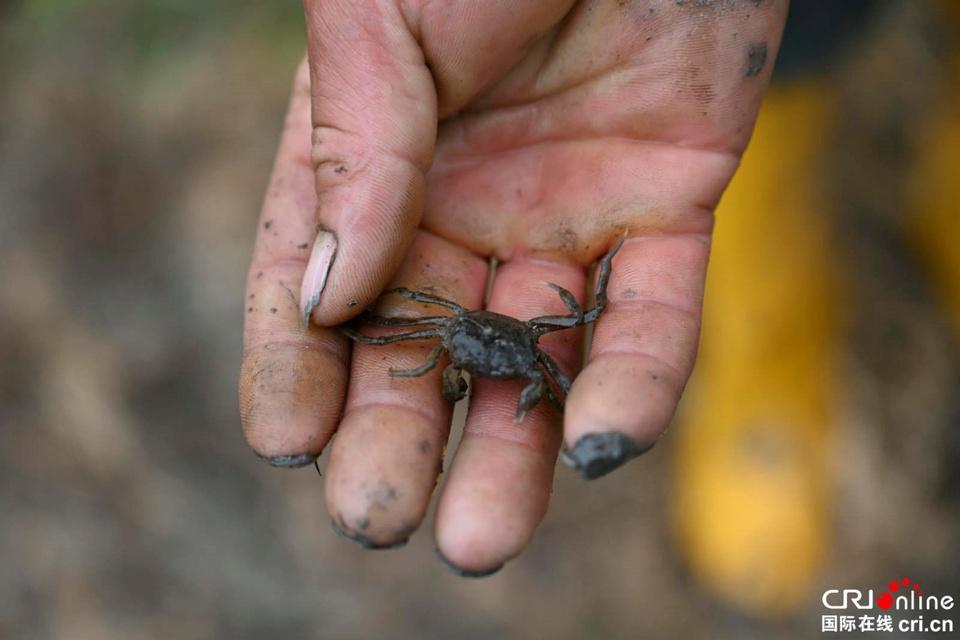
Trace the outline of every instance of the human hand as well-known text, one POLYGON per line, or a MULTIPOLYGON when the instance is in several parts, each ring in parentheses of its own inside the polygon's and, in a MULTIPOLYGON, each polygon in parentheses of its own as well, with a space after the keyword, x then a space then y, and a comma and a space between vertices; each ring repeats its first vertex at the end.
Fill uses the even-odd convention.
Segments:
MULTIPOLYGON (((440 554, 463 575, 486 575, 523 550, 546 511, 558 450, 587 479, 601 476, 652 446, 669 422, 693 365, 714 208, 745 147, 774 61, 787 6, 778 0, 608 0, 517 2, 347 2, 306 0, 310 68, 301 66, 263 211, 248 282, 240 400, 245 434, 254 451, 279 467, 311 464, 336 431, 325 478, 327 506, 339 531, 370 548, 401 545, 422 521, 438 475, 452 412, 440 393, 440 367, 415 379, 390 377, 386 370, 416 367, 426 359, 431 343, 351 346, 334 326, 370 305, 387 285, 430 291, 473 310, 482 306, 490 255, 499 260, 486 308, 517 318, 567 312, 549 281, 573 291, 583 304, 588 268, 627 229, 629 236, 613 262, 608 308, 596 324, 589 355, 567 398, 563 420, 543 401, 518 424, 513 416, 522 383, 474 379, 465 430, 438 504, 435 535, 440 554)), ((579 365, 581 330, 547 334, 540 344, 571 376, 579 365)), ((423 314, 423 307, 390 299, 381 303, 381 312, 423 314)))

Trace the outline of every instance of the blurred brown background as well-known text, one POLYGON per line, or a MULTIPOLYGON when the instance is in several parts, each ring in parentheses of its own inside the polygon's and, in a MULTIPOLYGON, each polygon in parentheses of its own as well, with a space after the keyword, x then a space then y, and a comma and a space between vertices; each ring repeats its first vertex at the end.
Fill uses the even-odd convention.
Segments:
POLYGON ((565 469, 558 471, 552 508, 528 551, 490 579, 471 581, 451 576, 435 559, 428 527, 399 552, 366 552, 333 536, 315 470, 274 470, 253 457, 241 438, 236 405, 244 275, 292 74, 304 42, 300 3, 163 0, 26 0, 0 4, 0 462, 0 638, 39 638, 799 638, 819 635, 822 590, 840 586, 877 588, 901 574, 917 578, 929 593, 960 593, 960 501, 959 280, 954 215, 960 135, 955 3, 908 0, 868 2, 795 1, 775 82, 743 174, 721 207, 716 264, 710 278, 702 361, 675 427, 651 453, 611 476, 587 485, 565 469), (751 281, 765 266, 725 258, 725 249, 750 240, 737 229, 752 217, 740 195, 750 179, 771 191, 751 228, 782 229, 778 197, 800 212, 780 249, 809 240, 809 252, 782 250, 773 259, 798 265, 779 280, 751 281), (763 458, 763 471, 715 461, 732 482, 714 482, 694 444, 724 437, 742 444, 737 383, 760 389, 771 379, 783 380, 762 423, 752 423, 747 466, 763 458), (793 513, 808 537, 771 553, 751 538, 777 539, 783 518, 742 530, 769 503, 788 504, 802 492, 764 480, 781 477, 787 458, 816 484, 793 513), (781 327, 755 359, 718 327, 781 327), (768 165, 799 163, 811 172, 784 176, 752 171, 762 153, 768 165), (808 427, 778 426, 778 405, 802 407, 808 427), (734 293, 772 291, 760 317, 734 293), (734 363, 765 362, 723 387, 734 363), (774 489, 767 497, 751 494, 744 478, 774 489), (712 522, 697 501, 726 505, 712 522), (807 365, 782 359, 792 349, 809 356, 807 365), (725 427, 703 431, 719 415, 732 415, 725 427), (817 142, 803 154, 790 145, 803 138, 817 142), (710 388, 733 389, 723 399, 711 398, 710 388), (717 557, 744 558, 739 564, 715 565, 717 557), (804 299, 794 284, 821 289, 804 299), (717 483, 730 491, 713 500, 717 483))

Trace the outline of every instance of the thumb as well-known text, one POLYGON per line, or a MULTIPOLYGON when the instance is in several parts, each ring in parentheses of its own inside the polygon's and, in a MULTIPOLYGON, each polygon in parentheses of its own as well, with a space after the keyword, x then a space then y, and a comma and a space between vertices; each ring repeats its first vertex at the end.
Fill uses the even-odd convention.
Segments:
POLYGON ((305 323, 312 319, 323 325, 339 324, 371 303, 398 268, 412 240, 422 211, 426 172, 432 160, 437 128, 437 92, 420 48, 396 3, 343 0, 305 0, 312 101, 312 163, 318 200, 316 213, 317 233, 302 282, 300 308, 305 323))

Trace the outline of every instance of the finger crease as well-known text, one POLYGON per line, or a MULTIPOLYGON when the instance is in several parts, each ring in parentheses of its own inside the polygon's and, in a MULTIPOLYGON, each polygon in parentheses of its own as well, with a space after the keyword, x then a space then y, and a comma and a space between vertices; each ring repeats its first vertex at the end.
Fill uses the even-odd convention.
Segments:
POLYGON ((653 306, 663 307, 669 310, 697 319, 700 317, 700 309, 684 307, 675 303, 651 296, 637 296, 628 298, 617 298, 611 297, 609 302, 610 306, 607 313, 614 314, 622 311, 631 312, 639 312, 643 310, 643 307, 648 305, 653 306))
POLYGON ((346 360, 346 354, 344 350, 326 340, 301 340, 294 339, 284 340, 268 339, 252 341, 244 347, 244 357, 256 350, 270 351, 281 348, 286 347, 299 351, 312 351, 328 355, 345 364, 346 360))
POLYGON ((345 417, 354 412, 361 412, 366 409, 374 409, 378 408, 394 410, 399 409, 407 411, 423 418, 432 425, 434 425, 440 422, 440 418, 432 412, 425 409, 421 406, 378 401, 366 401, 358 404, 349 404, 345 412, 345 417))
POLYGON ((639 350, 621 349, 601 349, 590 358, 589 365, 592 365, 607 356, 624 356, 632 358, 642 357, 651 360, 661 365, 674 375, 676 379, 679 388, 687 378, 678 366, 672 364, 659 357, 644 351, 639 350))

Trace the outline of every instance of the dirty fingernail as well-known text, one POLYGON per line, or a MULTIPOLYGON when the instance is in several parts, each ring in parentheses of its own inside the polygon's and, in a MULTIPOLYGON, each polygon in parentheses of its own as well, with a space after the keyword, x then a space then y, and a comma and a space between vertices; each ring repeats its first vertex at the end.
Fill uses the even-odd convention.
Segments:
POLYGON ((331 523, 334 532, 340 537, 354 543, 367 550, 387 550, 394 549, 405 546, 410 538, 405 538, 392 542, 383 544, 374 542, 370 540, 364 535, 346 530, 333 519, 331 523))
POLYGON ((272 466, 276 467, 291 468, 297 468, 306 466, 312 464, 316 461, 317 456, 313 454, 307 453, 295 455, 264 456, 259 454, 255 454, 272 466))
POLYGON ((605 475, 616 469, 628 461, 648 451, 653 445, 641 447, 634 440, 619 432, 606 432, 583 435, 570 449, 566 449, 561 452, 561 459, 569 466, 575 469, 584 479, 589 480, 595 479, 605 475))
POLYGON ((301 317, 304 327, 308 326, 313 309, 319 304, 321 294, 325 286, 328 274, 336 253, 337 245, 337 238, 333 231, 322 227, 318 231, 304 275, 300 293, 301 317))
POLYGON ((489 576, 494 574, 504 567, 503 563, 486 570, 469 570, 461 568, 451 562, 441 553, 439 549, 435 549, 436 554, 443 564, 454 574, 460 577, 473 578, 480 578, 489 576))

